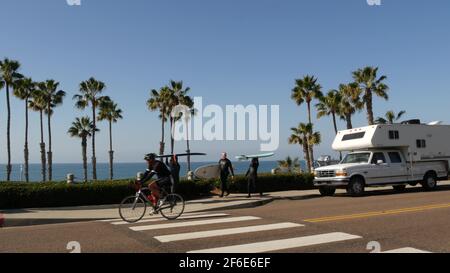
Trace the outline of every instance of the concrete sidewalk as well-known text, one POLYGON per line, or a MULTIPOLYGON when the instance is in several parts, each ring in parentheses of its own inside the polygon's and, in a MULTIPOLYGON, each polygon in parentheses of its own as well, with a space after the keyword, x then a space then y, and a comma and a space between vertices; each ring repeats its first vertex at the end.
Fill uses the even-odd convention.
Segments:
MULTIPOLYGON (((0 211, 0 215, 3 214, 4 218, 4 227, 58 223, 84 221, 100 220, 115 219, 119 218, 118 209, 118 205, 101 205, 99 206, 83 206, 71 207, 49 208, 37 208, 10 210, 6 210, 0 211)), ((185 212, 202 212, 254 207, 264 205, 275 200, 298 200, 316 198, 322 197, 316 188, 315 190, 270 192, 263 196, 255 195, 250 198, 246 198, 247 194, 232 194, 221 199, 217 196, 213 196, 208 198, 188 201, 186 203, 185 212)), ((375 192, 380 194, 392 192, 392 187, 379 187, 375 188, 367 188, 366 192, 375 192)), ((448 188, 450 181, 442 181, 438 185, 448 188)), ((344 194, 345 190, 338 189, 336 194, 344 194)), ((421 191, 420 186, 416 186, 414 190, 421 191)))

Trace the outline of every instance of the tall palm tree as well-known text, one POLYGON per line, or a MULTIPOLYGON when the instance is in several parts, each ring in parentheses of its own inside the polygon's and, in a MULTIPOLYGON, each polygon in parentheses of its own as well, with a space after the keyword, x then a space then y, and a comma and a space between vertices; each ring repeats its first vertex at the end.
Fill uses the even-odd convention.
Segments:
POLYGON ((109 154, 110 180, 113 180, 113 154, 114 154, 112 142, 112 123, 116 123, 118 120, 123 118, 122 115, 122 110, 118 108, 118 105, 112 101, 108 100, 101 103, 100 106, 98 117, 98 121, 100 121, 107 120, 109 124, 109 135, 110 147, 109 154))
POLYGON ((150 97, 147 101, 147 106, 150 111, 158 111, 160 112, 159 116, 162 122, 161 125, 161 137, 159 153, 160 155, 164 155, 165 145, 165 123, 167 119, 169 112, 169 107, 170 91, 169 87, 165 86, 158 91, 154 89, 150 93, 150 97))
POLYGON ((308 131, 309 133, 308 125, 303 123, 300 123, 297 128, 291 128, 291 132, 292 132, 291 136, 289 138, 289 144, 298 144, 303 147, 304 158, 307 165, 308 172, 310 172, 312 168, 312 165, 310 159, 308 143, 308 131))
POLYGON ((25 101, 25 132, 24 155, 24 173, 26 182, 29 182, 29 160, 28 137, 28 127, 29 121, 28 116, 29 102, 36 87, 36 83, 30 78, 24 78, 19 81, 14 91, 14 95, 20 99, 25 101))
POLYGON ((42 98, 46 106, 44 110, 48 117, 47 121, 48 125, 48 136, 49 148, 47 153, 48 167, 48 177, 49 181, 52 181, 52 146, 51 123, 51 117, 54 112, 54 108, 61 104, 62 104, 64 98, 66 94, 64 90, 58 90, 59 86, 59 82, 52 80, 47 80, 47 81, 39 83, 39 88, 42 92, 42 98))
POLYGON ((68 133, 71 137, 76 137, 81 138, 82 154, 84 177, 84 182, 88 182, 87 169, 87 138, 91 136, 92 136, 93 133, 95 129, 93 123, 87 115, 86 117, 78 118, 73 122, 71 127, 69 128, 68 133))
POLYGON ((16 84, 23 76, 18 71, 20 67, 20 63, 18 61, 10 60, 6 57, 4 60, 0 60, 0 81, 6 90, 7 116, 7 152, 8 160, 6 168, 7 176, 7 181, 10 181, 12 168, 11 161, 11 149, 10 136, 11 118, 10 95, 10 88, 15 88, 16 84))
MULTIPOLYGON (((183 81, 175 81, 171 80, 170 82, 169 89, 171 93, 169 101, 169 115, 171 110, 176 106, 180 104, 184 104, 186 101, 187 93, 189 92, 190 88, 188 87, 184 88, 183 85, 183 81)), ((174 152, 174 127, 176 119, 177 118, 175 118, 171 116, 169 117, 171 132, 171 154, 175 153, 174 152)))
POLYGON ((355 81, 360 87, 364 91, 363 100, 367 110, 367 117, 369 126, 374 124, 373 105, 373 96, 374 94, 378 96, 387 100, 388 98, 387 92, 389 88, 383 81, 385 81, 387 77, 383 75, 384 76, 377 77, 378 67, 364 67, 366 68, 359 69, 353 73, 353 77, 355 81))
POLYGON ((323 96, 321 90, 321 85, 317 83, 318 79, 313 76, 308 75, 300 79, 296 79, 296 84, 292 91, 291 98, 295 101, 297 105, 301 106, 300 105, 306 102, 307 106, 308 114, 308 122, 312 124, 311 117, 311 103, 313 99, 317 99, 323 96))
POLYGON ((289 156, 284 160, 279 160, 278 162, 278 166, 281 168, 285 168, 287 169, 289 173, 291 173, 295 171, 300 170, 300 167, 299 158, 297 157, 293 159, 289 156))
POLYGON ((400 111, 397 115, 393 110, 386 112, 385 117, 386 118, 378 117, 375 122, 377 124, 392 124, 397 121, 400 120, 403 115, 406 114, 406 111, 400 111))
POLYGON ((45 102, 43 99, 43 91, 38 88, 33 91, 33 92, 31 96, 31 100, 29 102, 29 107, 34 111, 39 112, 40 116, 40 142, 41 164, 41 168, 42 182, 46 181, 46 149, 44 139, 43 116, 43 112, 45 111, 46 107, 45 102))
POLYGON ((339 92, 341 95, 341 102, 339 107, 339 111, 341 119, 345 120, 347 129, 353 129, 352 119, 352 115, 364 108, 364 104, 360 99, 362 92, 357 83, 352 83, 348 84, 339 84, 339 92))
POLYGON ((89 106, 91 107, 92 111, 92 118, 94 129, 92 136, 92 161, 93 181, 97 180, 96 159, 95 147, 96 123, 96 110, 100 103, 105 100, 109 100, 109 97, 105 96, 101 96, 101 94, 107 86, 103 82, 99 81, 92 77, 86 81, 81 82, 79 88, 80 94, 73 95, 73 99, 76 100, 76 107, 80 109, 84 109, 89 106))

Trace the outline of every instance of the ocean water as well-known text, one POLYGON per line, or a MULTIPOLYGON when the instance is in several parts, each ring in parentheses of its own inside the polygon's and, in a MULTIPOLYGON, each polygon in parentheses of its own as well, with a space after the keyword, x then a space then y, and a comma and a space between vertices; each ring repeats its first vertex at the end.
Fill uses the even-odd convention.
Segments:
MULTIPOLYGON (((71 173, 75 175, 76 180, 83 180, 83 169, 82 164, 72 163, 74 164, 53 164, 53 181, 65 181, 67 173, 71 173)), ((114 163, 114 179, 125 179, 134 178, 138 172, 144 172, 146 168, 146 163, 114 163)), ((29 171, 30 181, 41 181, 41 164, 29 164, 29 171)), ((97 178, 100 180, 104 180, 109 178, 109 163, 97 163, 97 178)), ((13 164, 11 176, 11 181, 23 181, 24 177, 21 164, 13 164)), ((278 165, 277 161, 260 161, 259 173, 270 173, 272 169, 276 168, 278 165)), ((249 161, 237 161, 232 163, 236 174, 245 174, 249 165, 249 161)), ((194 170, 201 166, 212 164, 216 164, 218 162, 191 162, 191 169, 194 170)), ((0 181, 6 181, 6 164, 0 164, 0 181)), ((180 174, 181 176, 185 176, 187 172, 187 162, 180 162, 181 169, 180 174)), ((92 179, 92 166, 88 164, 88 178, 92 179)), ((301 162, 303 169, 305 163, 301 162)))

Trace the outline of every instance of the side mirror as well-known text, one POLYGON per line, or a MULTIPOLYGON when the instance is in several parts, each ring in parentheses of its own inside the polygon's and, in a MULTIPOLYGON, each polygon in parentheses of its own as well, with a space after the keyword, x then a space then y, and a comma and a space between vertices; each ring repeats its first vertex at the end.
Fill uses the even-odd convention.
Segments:
POLYGON ((377 165, 385 164, 384 163, 384 161, 382 160, 377 160, 377 165))

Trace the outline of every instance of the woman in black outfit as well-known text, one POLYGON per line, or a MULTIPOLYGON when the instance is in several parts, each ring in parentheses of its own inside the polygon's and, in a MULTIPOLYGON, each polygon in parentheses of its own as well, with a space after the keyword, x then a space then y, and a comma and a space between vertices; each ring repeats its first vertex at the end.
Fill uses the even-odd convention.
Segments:
MULTIPOLYGON (((251 193, 252 187, 256 193, 257 190, 257 187, 256 188, 257 180, 257 173, 259 165, 259 161, 258 158, 253 158, 251 161, 249 168, 246 174, 248 181, 248 194, 247 198, 249 198, 251 197, 251 193)), ((258 187, 259 188, 260 196, 262 196, 263 195, 260 187, 258 187)))

